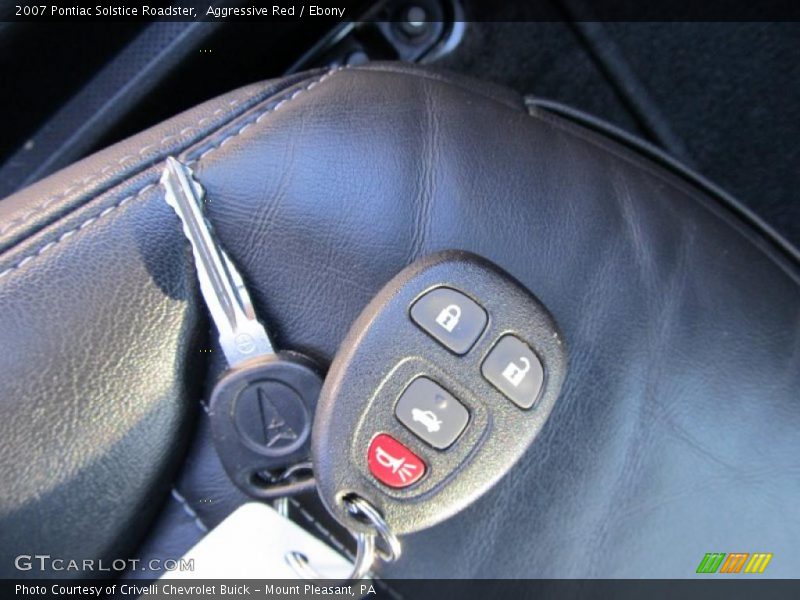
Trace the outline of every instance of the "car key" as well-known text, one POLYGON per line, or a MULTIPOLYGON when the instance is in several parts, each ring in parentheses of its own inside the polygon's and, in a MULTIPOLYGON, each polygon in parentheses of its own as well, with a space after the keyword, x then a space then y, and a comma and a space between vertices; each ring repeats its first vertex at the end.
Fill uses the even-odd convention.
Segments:
POLYGON ((420 260, 396 275, 364 310, 350 330, 330 368, 319 399, 312 436, 312 455, 319 494, 332 515, 355 534, 380 534, 384 542, 437 524, 474 502, 511 469, 541 431, 559 395, 567 367, 566 345, 554 319, 541 302, 507 273, 481 257, 463 251, 448 251, 420 260), (372 506, 372 515, 359 507, 372 506))
POLYGON ((256 317, 252 303, 240 273, 217 241, 204 213, 204 190, 194 178, 191 170, 173 157, 169 157, 161 179, 166 201, 175 211, 181 220, 184 232, 191 244, 201 292, 219 334, 219 342, 229 367, 214 387, 209 404, 209 413, 214 441, 223 466, 236 485, 252 496, 267 499, 312 489, 314 484, 307 467, 299 477, 278 480, 281 472, 298 473, 297 465, 306 463, 309 456, 311 420, 322 383, 313 362, 298 353, 288 352, 276 353, 265 329, 256 317))

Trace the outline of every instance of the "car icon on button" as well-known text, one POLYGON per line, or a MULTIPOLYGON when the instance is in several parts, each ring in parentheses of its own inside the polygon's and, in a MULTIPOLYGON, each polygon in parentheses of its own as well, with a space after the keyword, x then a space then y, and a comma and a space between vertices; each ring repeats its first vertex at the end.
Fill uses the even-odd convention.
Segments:
POLYGON ((414 408, 411 412, 413 420, 423 425, 431 433, 437 432, 440 430, 442 422, 433 411, 414 408))
POLYGON ((469 411, 452 394, 430 378, 423 376, 419 376, 410 382, 400 396, 395 407, 395 415, 399 421, 419 438, 434 448, 443 450, 451 446, 463 432, 469 420, 469 411))

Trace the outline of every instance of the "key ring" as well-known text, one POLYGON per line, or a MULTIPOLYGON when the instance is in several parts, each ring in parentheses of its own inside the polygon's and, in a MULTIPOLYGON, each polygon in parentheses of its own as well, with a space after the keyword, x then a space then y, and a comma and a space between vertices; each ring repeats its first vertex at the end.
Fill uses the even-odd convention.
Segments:
MULTIPOLYGON (((268 488, 271 490, 276 489, 281 490, 290 488, 294 483, 285 484, 291 480, 297 473, 307 471, 305 472, 312 473, 312 465, 311 461, 305 461, 288 467, 280 476, 273 479, 273 484, 268 488)), ((273 507, 279 515, 285 518, 289 518, 289 496, 294 495, 290 493, 276 498, 273 502, 273 507)), ((315 481, 311 473, 309 476, 297 482, 299 492, 307 491, 314 489, 315 481)))
MULTIPOLYGON (((356 541, 357 549, 352 571, 342 582, 361 580, 368 575, 376 557, 386 562, 396 561, 401 556, 401 543, 377 510, 366 500, 358 496, 349 496, 342 499, 344 506, 353 516, 366 518, 374 529, 375 533, 351 532, 356 541), (376 542, 377 537, 386 545, 386 550, 378 550, 376 542)), ((328 579, 316 571, 309 563, 307 557, 296 551, 291 551, 285 555, 286 563, 301 577, 308 580, 324 580, 328 579)))
POLYGON ((377 509, 364 499, 353 494, 342 499, 343 502, 348 511, 355 517, 364 516, 370 522, 375 529, 377 534, 387 547, 389 551, 384 551, 376 547, 379 557, 385 562, 394 562, 401 556, 402 550, 400 542, 396 535, 393 533, 377 509))

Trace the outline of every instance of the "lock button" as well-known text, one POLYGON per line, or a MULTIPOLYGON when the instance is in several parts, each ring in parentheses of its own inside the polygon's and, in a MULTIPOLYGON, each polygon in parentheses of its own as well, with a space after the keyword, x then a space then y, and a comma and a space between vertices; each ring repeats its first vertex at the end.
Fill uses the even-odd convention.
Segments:
POLYGON ((436 318, 436 323, 446 330, 447 332, 451 333, 460 320, 461 314, 461 308, 455 304, 450 304, 439 312, 436 318))
POLYGON ((416 324, 453 353, 461 355, 466 354, 478 339, 485 328, 488 318, 482 307, 464 294, 454 289, 446 287, 438 287, 428 292, 414 302, 410 311, 410 317, 416 324))
POLYGON ((490 383, 519 407, 525 409, 531 408, 537 402, 544 380, 544 373, 542 365, 535 353, 525 342, 512 335, 504 335, 494 346, 484 361, 481 368, 482 374, 490 383))

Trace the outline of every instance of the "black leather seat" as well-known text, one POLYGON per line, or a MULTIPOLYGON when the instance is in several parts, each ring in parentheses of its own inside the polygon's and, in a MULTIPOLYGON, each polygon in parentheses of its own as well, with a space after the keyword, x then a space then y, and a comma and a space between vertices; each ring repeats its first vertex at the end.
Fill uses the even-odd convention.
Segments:
MULTIPOLYGON (((789 577, 800 573, 800 476, 800 283, 797 255, 725 197, 678 167, 533 105, 506 90, 435 72, 386 63, 357 68, 302 74, 232 92, 100 153, 0 202, 0 565, 4 576, 32 575, 13 569, 14 555, 44 551, 54 556, 99 558, 182 551, 243 499, 224 478, 211 448, 201 407, 209 334, 186 243, 157 183, 164 157, 176 153, 191 163, 210 196, 209 212, 224 243, 242 270, 278 344, 329 362, 352 321, 377 290, 407 263, 437 249, 462 248, 484 255, 517 276, 549 307, 563 329, 570 351, 570 369, 563 394, 542 434, 520 464, 477 504, 443 525, 405 538, 404 558, 385 572, 400 577, 690 577, 706 551, 773 552, 767 575, 789 577)), ((212 373, 221 367, 219 352, 212 354, 212 373)))

